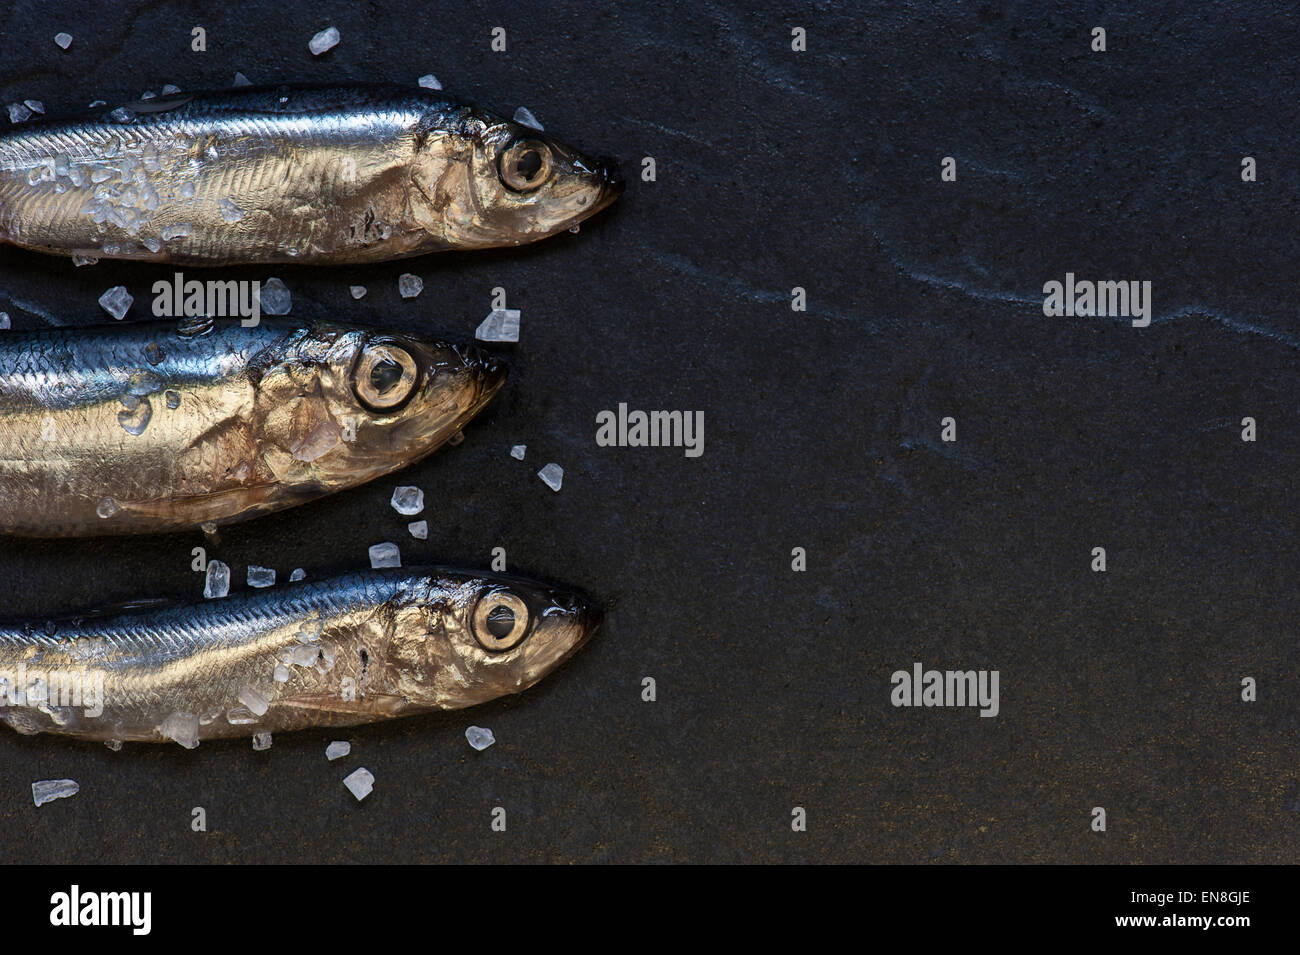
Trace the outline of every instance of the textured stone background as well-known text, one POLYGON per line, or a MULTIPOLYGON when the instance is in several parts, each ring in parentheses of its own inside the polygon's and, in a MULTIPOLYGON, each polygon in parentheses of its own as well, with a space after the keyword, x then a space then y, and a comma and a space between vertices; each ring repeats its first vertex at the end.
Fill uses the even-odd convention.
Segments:
MULTIPOLYGON (((66 110, 175 83, 187 89, 227 86, 237 69, 258 83, 395 81, 435 72, 447 89, 509 114, 523 103, 561 138, 623 158, 628 175, 654 155, 659 175, 574 235, 510 253, 447 255, 356 270, 226 269, 222 278, 284 278, 300 317, 327 315, 469 340, 498 284, 524 316, 506 393, 457 446, 388 481, 226 531, 213 557, 317 574, 364 565, 369 543, 400 539, 405 559, 485 568, 492 546, 506 546, 512 570, 585 587, 610 607, 603 633, 571 664, 525 696, 458 715, 412 719, 348 731, 354 756, 327 764, 328 731, 282 735, 262 754, 245 741, 107 751, 102 745, 0 735, 0 842, 9 858, 48 861, 562 861, 1197 862, 1296 861, 1300 840, 1295 474, 1297 470, 1297 15, 1293 4, 1064 4, 709 4, 674 13, 645 5, 473 3, 145 3, 125 14, 88 0, 53 5, 19 0, 0 13, 0 94, 66 110), (1001 716, 889 706, 889 674, 918 660, 931 667, 1001 670, 1001 716), (594 415, 623 400, 634 408, 703 409, 707 451, 694 461, 673 450, 596 448, 594 415), (1145 330, 1116 319, 1043 317, 1041 285, 1069 270, 1082 278, 1151 280, 1157 317, 1145 330), (386 502, 399 482, 427 489, 431 538, 416 543, 386 502), (67 775, 81 781, 80 796, 35 810, 30 781, 67 775), (357 764, 378 776, 374 795, 358 805, 339 782, 357 764), (462 738, 469 721, 493 727, 499 744, 479 755, 462 738), (332 22, 342 45, 313 59, 306 41, 332 22), (411 269, 426 281, 421 298, 401 301, 396 276, 411 269), (534 475, 552 459, 567 469, 557 496, 534 475), (1241 676, 1259 680, 1259 703, 1237 702, 1241 676), (508 28, 509 53, 488 51, 492 26, 508 28), (509 832, 488 831, 492 806, 508 807, 509 832), (1088 51, 1092 26, 1108 28, 1109 52, 1088 51), (1110 572, 1090 573, 1089 551, 1106 546, 1110 572), (940 418, 958 419, 957 444, 938 441, 940 418), (1094 805, 1110 812, 1106 835, 1087 829, 1094 805), (940 157, 958 159, 958 182, 939 182, 940 157), (1259 420, 1259 442, 1238 440, 1244 415, 1259 420), (190 832, 192 806, 206 807, 210 832, 190 832), (1259 183, 1239 181, 1244 155, 1258 159, 1259 183), (808 53, 789 50, 793 25, 809 30, 808 53), (790 572, 791 547, 808 548, 808 572, 790 572), (807 807, 809 831, 789 831, 793 805, 807 807), (207 28, 208 52, 190 52, 191 26, 207 28), (787 306, 794 285, 808 288, 807 314, 787 306), (658 680, 658 703, 638 699, 645 675, 658 680), (62 29, 76 37, 66 53, 50 39, 62 29)), ((202 580, 188 568, 194 537, 0 543, 0 592, 6 616, 41 616, 149 594, 199 595, 202 580)), ((0 248, 0 304, 18 328, 100 322, 99 293, 126 283, 143 319, 161 268, 106 262, 92 268, 0 248)))

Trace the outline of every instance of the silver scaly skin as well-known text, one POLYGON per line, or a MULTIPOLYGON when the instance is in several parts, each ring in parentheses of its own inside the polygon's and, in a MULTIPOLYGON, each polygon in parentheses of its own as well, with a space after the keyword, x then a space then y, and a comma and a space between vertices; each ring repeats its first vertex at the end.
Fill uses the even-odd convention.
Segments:
POLYGON ((521 245, 569 229, 614 201, 623 185, 611 164, 590 158, 540 132, 431 91, 385 87, 311 88, 270 87, 181 94, 101 109, 74 119, 44 118, 0 134, 0 240, 47 253, 197 265, 289 262, 323 264, 374 262, 437 251, 521 245))
POLYGON ((458 432, 483 408, 504 382, 504 366, 472 349, 357 326, 276 318, 247 329, 237 321, 191 320, 10 333, 0 336, 0 534, 57 537, 178 531, 234 522, 299 504, 388 474, 426 456, 458 432))
POLYGON ((322 726, 347 726, 418 713, 467 707, 528 688, 566 661, 597 629, 601 614, 582 597, 518 578, 432 569, 409 568, 358 573, 191 605, 174 604, 42 625, 0 627, 0 719, 22 734, 46 732, 96 740, 178 742, 190 748, 201 740, 322 726))

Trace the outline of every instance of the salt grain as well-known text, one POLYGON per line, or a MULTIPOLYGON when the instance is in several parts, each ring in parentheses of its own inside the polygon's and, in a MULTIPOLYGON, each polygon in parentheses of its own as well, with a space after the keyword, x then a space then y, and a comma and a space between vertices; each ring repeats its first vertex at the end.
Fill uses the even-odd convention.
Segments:
POLYGON ((326 753, 327 759, 331 761, 338 759, 349 754, 351 747, 349 742, 345 741, 333 741, 327 746, 326 753))
POLYGON ((254 751, 263 751, 271 748, 272 742, 272 733, 262 733, 254 734, 252 738, 252 747, 254 751))
POLYGON ((198 735, 199 722, 196 715, 174 712, 167 717, 158 727, 159 732, 166 738, 173 740, 185 748, 190 749, 196 748, 199 744, 198 735))
POLYGON ((226 597, 229 593, 231 579, 230 566, 219 560, 210 560, 207 566, 205 579, 204 596, 210 599, 226 597))
POLYGON ((520 444, 512 447, 510 453, 511 457, 521 461, 525 459, 526 445, 520 444))
POLYGON ((521 312, 517 309, 493 309, 477 328, 475 335, 476 340, 490 342, 519 342, 519 337, 521 312))
POLYGON ((237 696, 239 700, 250 712, 259 717, 265 714, 269 708, 269 703, 265 697, 250 687, 244 687, 237 696))
POLYGON ((395 543, 385 542, 369 547, 369 555, 372 568, 376 569, 401 567, 400 551, 395 543))
POLYGON ((399 278, 398 286, 401 297, 408 299, 416 297, 423 291, 423 282, 421 278, 411 273, 404 273, 399 278))
POLYGON ((394 489, 391 500, 391 507, 401 515, 410 516, 420 513, 424 508, 424 494, 421 488, 411 486, 399 486, 394 489))
POLYGON ((414 539, 426 540, 428 536, 428 524, 425 519, 420 521, 412 522, 408 524, 408 530, 414 539))
POLYGON ((367 293, 366 286, 354 285, 349 288, 354 301, 363 298, 367 293))
POLYGON ((247 585, 256 588, 266 588, 274 585, 276 581, 276 573, 275 569, 252 565, 247 568, 247 585))
POLYGON ((418 78, 418 85, 423 88, 434 90, 442 90, 442 86, 434 74, 426 74, 418 78))
POLYGON ((548 463, 538 472, 538 476, 549 488, 558 493, 561 489, 563 478, 563 468, 559 465, 555 463, 548 463))
POLYGON ((54 36, 54 42, 61 48, 65 50, 69 48, 73 41, 73 36, 65 32, 60 32, 54 36))
POLYGON ((99 297, 98 301, 102 308, 117 320, 121 320, 129 310, 133 302, 133 297, 129 294, 124 286, 116 286, 109 289, 99 297))
POLYGON ((495 737, 491 729, 471 725, 466 729, 465 734, 467 741, 472 748, 478 751, 484 750, 495 743, 495 737))
POLYGON ((336 27, 331 26, 314 35, 309 42, 309 49, 312 54, 318 56, 335 47, 340 41, 340 34, 336 27))
POLYGON ((79 792, 79 785, 76 781, 69 779, 58 779, 56 780, 40 780, 32 783, 32 794, 35 806, 39 807, 48 802, 58 799, 70 797, 79 792))
POLYGON ((355 797, 359 801, 367 797, 372 791, 375 778, 371 772, 364 768, 359 768, 344 778, 343 783, 355 797))
POLYGON ((279 278, 272 277, 262 284, 260 294, 260 306, 263 313, 269 315, 286 315, 290 313, 292 306, 292 295, 290 291, 279 278))

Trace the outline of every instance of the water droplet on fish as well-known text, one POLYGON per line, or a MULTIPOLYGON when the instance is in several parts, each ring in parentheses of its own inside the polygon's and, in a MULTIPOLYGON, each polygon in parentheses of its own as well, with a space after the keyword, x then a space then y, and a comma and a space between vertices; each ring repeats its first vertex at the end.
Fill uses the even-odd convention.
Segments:
POLYGON ((165 399, 166 407, 171 410, 178 408, 181 401, 181 396, 177 391, 171 390, 165 392, 165 399))
POLYGON ((573 234, 578 234, 581 228, 580 224, 576 224, 567 230, 573 234))
POLYGON ((159 365, 164 357, 161 347, 155 342, 150 342, 146 347, 145 352, 145 356, 148 362, 153 365, 159 365))
POLYGON ((118 413, 118 420, 123 430, 132 435, 137 436, 145 431, 151 419, 152 409, 148 399, 130 395, 120 399, 127 409, 118 413), (128 398, 139 403, 133 407, 128 404, 128 398))
POLYGON ((223 219, 230 224, 241 220, 244 216, 244 211, 237 206, 230 198, 226 197, 219 200, 218 205, 223 219))
POLYGON ((120 505, 111 497, 105 497, 99 503, 96 509, 97 515, 102 519, 108 519, 121 510, 120 505))

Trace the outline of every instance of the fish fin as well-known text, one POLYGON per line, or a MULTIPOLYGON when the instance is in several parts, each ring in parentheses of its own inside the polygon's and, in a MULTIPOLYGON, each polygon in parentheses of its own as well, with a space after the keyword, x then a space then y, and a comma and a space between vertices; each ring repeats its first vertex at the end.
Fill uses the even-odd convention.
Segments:
POLYGON ((337 693, 313 693, 290 696, 278 696, 275 701, 275 706, 289 708, 368 717, 376 719, 401 715, 408 711, 408 701, 403 697, 392 694, 368 694, 361 698, 350 701, 342 699, 337 693))

